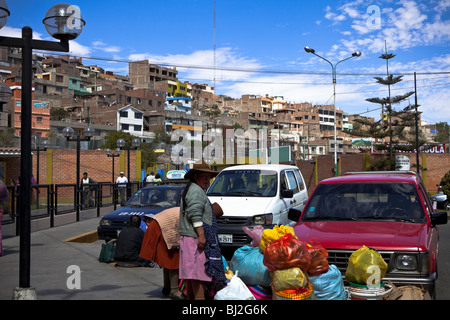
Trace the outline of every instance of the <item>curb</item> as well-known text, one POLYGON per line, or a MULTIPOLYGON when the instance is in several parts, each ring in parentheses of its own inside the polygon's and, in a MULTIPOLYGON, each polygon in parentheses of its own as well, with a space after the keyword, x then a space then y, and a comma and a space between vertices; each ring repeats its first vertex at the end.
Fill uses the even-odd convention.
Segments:
POLYGON ((67 242, 86 243, 91 243, 96 241, 99 240, 97 230, 95 230, 79 235, 63 240, 63 242, 67 242))

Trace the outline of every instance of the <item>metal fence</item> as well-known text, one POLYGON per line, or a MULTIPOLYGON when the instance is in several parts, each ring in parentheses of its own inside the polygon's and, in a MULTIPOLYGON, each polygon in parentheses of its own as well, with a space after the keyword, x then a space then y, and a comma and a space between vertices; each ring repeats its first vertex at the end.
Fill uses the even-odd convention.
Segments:
MULTIPOLYGON (((66 184, 32 185, 31 200, 31 220, 46 218, 50 218, 50 227, 54 227, 55 216, 67 214, 76 213, 76 221, 80 220, 80 211, 96 209, 98 218, 100 215, 100 208, 111 206, 116 210, 119 200, 119 184, 107 182, 99 182, 91 184, 85 184, 77 190, 77 184, 66 184), (90 195, 90 199, 86 198, 90 195), (76 193, 78 191, 78 198, 76 193)), ((1 225, 7 225, 16 223, 16 235, 19 236, 19 219, 20 213, 19 211, 21 198, 19 186, 8 185, 9 199, 2 207, 4 209, 1 225)), ((179 184, 187 184, 186 180, 170 180, 158 183, 134 182, 127 183, 126 199, 128 200, 135 192, 144 187, 156 185, 179 184)))

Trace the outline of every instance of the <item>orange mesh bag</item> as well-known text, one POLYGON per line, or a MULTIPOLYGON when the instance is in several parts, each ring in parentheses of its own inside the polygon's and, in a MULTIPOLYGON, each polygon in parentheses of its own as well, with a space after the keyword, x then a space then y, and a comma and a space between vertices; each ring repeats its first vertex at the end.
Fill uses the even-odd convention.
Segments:
POLYGON ((308 284, 308 285, 304 287, 286 290, 281 291, 277 291, 272 288, 272 299, 275 300, 315 300, 315 296, 313 291, 313 287, 311 283, 308 284))
POLYGON ((309 267, 307 271, 308 274, 313 276, 321 274, 327 272, 329 268, 328 259, 328 252, 317 240, 313 239, 307 243, 307 247, 309 252, 311 256, 311 262, 309 267))
POLYGON ((285 269, 299 267, 303 272, 307 272, 311 261, 311 257, 309 252, 305 243, 295 238, 292 234, 289 233, 272 242, 265 248, 264 253, 263 264, 267 267, 270 272, 281 269, 285 269))

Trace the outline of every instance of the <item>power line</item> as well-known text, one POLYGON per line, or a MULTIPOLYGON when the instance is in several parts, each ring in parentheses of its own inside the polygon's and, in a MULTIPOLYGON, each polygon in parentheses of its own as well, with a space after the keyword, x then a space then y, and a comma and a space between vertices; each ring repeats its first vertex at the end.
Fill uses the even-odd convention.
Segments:
MULTIPOLYGON (((331 76, 331 72, 315 72, 299 71, 277 70, 266 70, 256 69, 240 68, 224 67, 208 66, 175 64, 167 62, 163 62, 149 61, 148 63, 169 67, 190 69, 211 70, 228 71, 232 72, 253 73, 282 74, 307 75, 324 75, 331 76)), ((99 57, 92 57, 75 55, 72 57, 76 57, 88 60, 92 60, 122 63, 147 63, 143 61, 136 61, 125 59, 118 59, 99 57)), ((385 73, 352 73, 344 72, 339 74, 339 76, 385 76, 385 73)), ((444 75, 442 74, 450 75, 450 71, 438 71, 436 72, 416 72, 417 75, 444 75)), ((407 72, 403 73, 391 73, 391 75, 402 76, 413 76, 415 72, 407 72)), ((48 56, 60 56, 60 54, 45 54, 48 56)), ((35 50, 37 52, 41 51, 35 50)))

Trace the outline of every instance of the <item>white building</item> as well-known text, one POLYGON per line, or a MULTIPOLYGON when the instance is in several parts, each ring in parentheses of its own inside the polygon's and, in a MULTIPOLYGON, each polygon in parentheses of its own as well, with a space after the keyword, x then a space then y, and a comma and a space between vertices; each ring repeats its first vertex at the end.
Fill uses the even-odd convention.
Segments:
POLYGON ((117 129, 122 130, 131 134, 138 137, 143 137, 143 113, 131 105, 129 105, 117 110, 117 129))

